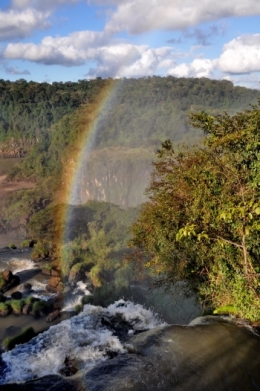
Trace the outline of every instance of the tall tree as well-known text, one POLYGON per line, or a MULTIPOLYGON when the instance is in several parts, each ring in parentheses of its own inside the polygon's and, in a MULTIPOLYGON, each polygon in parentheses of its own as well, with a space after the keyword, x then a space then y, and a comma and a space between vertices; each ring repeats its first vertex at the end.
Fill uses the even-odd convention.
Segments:
POLYGON ((214 307, 232 305, 235 312, 244 317, 255 319, 260 317, 260 261, 260 246, 259 242, 260 218, 260 106, 255 106, 234 116, 225 115, 211 116, 202 112, 190 116, 192 126, 203 129, 206 136, 202 146, 180 152, 175 152, 171 142, 167 140, 157 154, 158 158, 154 165, 150 186, 147 192, 150 200, 143 205, 139 218, 133 227, 133 237, 132 244, 142 249, 147 266, 169 283, 181 279, 187 279, 199 293, 204 302, 214 307))

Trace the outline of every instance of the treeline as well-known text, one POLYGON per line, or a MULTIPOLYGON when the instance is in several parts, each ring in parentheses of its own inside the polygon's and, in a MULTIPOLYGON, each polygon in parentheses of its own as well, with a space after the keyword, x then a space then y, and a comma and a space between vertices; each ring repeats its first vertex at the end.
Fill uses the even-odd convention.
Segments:
POLYGON ((243 87, 234 87, 232 83, 225 80, 219 81, 202 78, 193 79, 177 78, 170 76, 166 78, 154 76, 149 78, 116 80, 99 78, 95 80, 51 84, 20 81, 13 83, 2 81, 2 104, 0 121, 0 140, 11 136, 28 138, 36 141, 20 170, 13 171, 13 177, 27 177, 44 178, 54 173, 60 172, 67 156, 71 155, 78 148, 82 148, 82 144, 75 146, 93 125, 94 121, 98 119, 96 125, 94 150, 114 147, 154 149, 158 148, 163 140, 170 138, 174 144, 183 143, 190 145, 197 144, 202 136, 202 132, 192 127, 187 120, 188 112, 204 110, 212 114, 217 114, 226 111, 233 114, 242 108, 247 108, 251 103, 255 103, 260 96, 260 91, 247 89, 243 87))
POLYGON ((77 82, 57 82, 50 84, 46 83, 28 82, 23 79, 13 82, 7 81, 0 79, 0 142, 7 142, 12 138, 15 140, 20 140, 24 143, 29 142, 35 143, 41 139, 43 135, 54 123, 58 122, 61 118, 79 107, 83 104, 87 104, 100 88, 104 86, 105 81, 100 78, 92 81, 80 80, 77 82))

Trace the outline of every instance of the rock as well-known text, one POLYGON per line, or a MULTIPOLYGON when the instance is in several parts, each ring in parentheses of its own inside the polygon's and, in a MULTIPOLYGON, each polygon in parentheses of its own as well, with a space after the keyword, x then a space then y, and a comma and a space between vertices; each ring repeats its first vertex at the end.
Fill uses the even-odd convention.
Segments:
POLYGON ((56 319, 61 316, 60 310, 58 309, 54 311, 49 314, 46 319, 47 322, 51 322, 55 320, 56 319))
POLYGON ((11 298, 17 300, 21 300, 22 298, 22 293, 20 291, 16 291, 11 294, 11 298))
POLYGON ((29 283, 25 283, 23 286, 24 291, 26 292, 30 292, 32 288, 32 285, 29 283))
POLYGON ((30 381, 23 384, 11 384, 1 385, 1 391, 49 391, 47 390, 56 391, 87 391, 87 389, 83 388, 81 384, 81 380, 75 379, 71 380, 58 375, 49 375, 41 378, 30 381))
POLYGON ((5 292, 9 290, 18 285, 19 285, 20 281, 19 277, 13 274, 11 271, 6 269, 2 273, 3 279, 5 283, 4 283, 0 289, 0 292, 4 293, 5 292))
POLYGON ((62 284, 61 278, 57 277, 51 277, 48 282, 47 286, 46 287, 46 291, 52 293, 61 293, 63 291, 64 287, 63 282, 62 284))
POLYGON ((41 271, 43 273, 41 274, 47 275, 51 275, 51 270, 49 268, 43 267, 41 271))
POLYGON ((60 274, 57 270, 53 269, 51 269, 51 276, 58 277, 60 274))
POLYGON ((6 270, 3 271, 2 276, 3 274, 3 278, 6 282, 10 282, 12 278, 13 274, 11 271, 6 269, 6 270))
POLYGON ((6 308, 4 309, 0 309, 0 316, 4 317, 9 315, 10 313, 10 308, 6 308))
POLYGON ((30 304, 26 304, 22 309, 22 313, 25 315, 27 315, 31 312, 32 308, 32 305, 30 304))

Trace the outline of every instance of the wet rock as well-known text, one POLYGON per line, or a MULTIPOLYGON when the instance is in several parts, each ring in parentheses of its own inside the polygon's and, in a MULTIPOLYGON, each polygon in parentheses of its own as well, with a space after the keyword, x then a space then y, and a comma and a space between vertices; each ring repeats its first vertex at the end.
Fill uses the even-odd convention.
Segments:
POLYGON ((16 291, 11 294, 11 298, 17 300, 21 300, 22 298, 22 293, 20 291, 16 291))
POLYGON ((9 315, 11 311, 9 307, 4 307, 6 308, 1 308, 0 311, 0 315, 1 317, 5 317, 9 315))
POLYGON ((56 269, 51 269, 51 276, 57 277, 60 276, 59 270, 58 272, 56 269))
POLYGON ((56 319, 61 316, 61 313, 59 309, 58 309, 54 311, 49 314, 46 319, 46 322, 51 322, 55 320, 56 319))
POLYGON ((63 282, 62 284, 61 278, 57 277, 51 277, 48 282, 47 286, 46 287, 46 291, 52 293, 61 293, 63 291, 64 287, 63 282))
POLYGON ((42 268, 41 272, 43 273, 41 274, 48 275, 50 276, 51 274, 51 269, 45 267, 43 268, 42 268))
POLYGON ((29 283, 25 283, 23 286, 23 290, 26 292, 30 292, 32 289, 32 285, 29 283))
POLYGON ((24 384, 13 384, 1 385, 1 391, 49 391, 47 390, 56 391, 87 391, 87 389, 83 387, 80 380, 76 380, 65 379, 61 376, 57 375, 48 375, 38 379, 30 381, 24 384))
POLYGON ((60 374, 66 377, 72 376, 78 372, 78 369, 77 360, 67 357, 66 356, 64 363, 64 367, 61 369, 60 374))
POLYGON ((13 274, 9 269, 8 271, 7 269, 2 272, 2 276, 4 281, 3 285, 0 288, 0 292, 4 293, 5 292, 9 290, 18 285, 19 285, 20 281, 19 277, 17 275, 13 275, 13 274))
POLYGON ((30 314, 30 313, 32 309, 32 305, 30 304, 26 304, 24 307, 23 305, 22 312, 25 316, 26 315, 30 314))

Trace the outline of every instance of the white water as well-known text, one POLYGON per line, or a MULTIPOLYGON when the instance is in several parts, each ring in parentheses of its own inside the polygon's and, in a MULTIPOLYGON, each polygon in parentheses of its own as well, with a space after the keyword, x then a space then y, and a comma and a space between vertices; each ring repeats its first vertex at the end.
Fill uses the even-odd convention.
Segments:
POLYGON ((90 305, 85 305, 82 313, 60 323, 34 338, 27 344, 19 345, 10 352, 3 353, 2 358, 7 366, 4 374, 0 380, 0 384, 15 382, 23 382, 38 377, 50 374, 56 374, 60 372, 64 366, 64 362, 66 358, 72 359, 76 363, 79 370, 83 368, 94 366, 96 363, 107 359, 109 352, 124 354, 125 350, 124 346, 116 336, 114 336, 112 331, 102 324, 102 317, 112 320, 115 315, 120 315, 122 319, 128 322, 130 334, 137 330, 150 329, 162 324, 159 318, 149 310, 145 309, 141 305, 119 300, 105 309, 103 308, 90 305))
POLYGON ((71 312, 75 311, 75 306, 81 304, 81 300, 83 296, 91 295, 91 293, 88 289, 86 284, 81 281, 80 280, 77 284, 76 288, 73 291, 65 300, 64 307, 63 305, 62 311, 71 312))
POLYGON ((38 266, 32 260, 26 259, 21 259, 14 257, 13 257, 9 259, 1 259, 0 267, 0 271, 2 271, 6 269, 11 270, 13 274, 27 270, 39 269, 38 268, 38 266))

